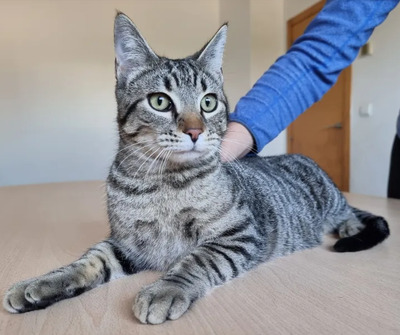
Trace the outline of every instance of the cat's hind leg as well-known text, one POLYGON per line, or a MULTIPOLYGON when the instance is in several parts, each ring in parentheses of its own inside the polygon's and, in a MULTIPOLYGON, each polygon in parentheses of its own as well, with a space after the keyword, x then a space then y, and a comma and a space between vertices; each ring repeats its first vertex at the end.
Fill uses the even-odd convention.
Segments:
POLYGON ((134 273, 133 268, 129 268, 121 259, 121 255, 117 248, 109 241, 104 241, 91 248, 79 259, 69 265, 60 268, 38 277, 16 283, 7 291, 3 300, 3 305, 6 310, 12 313, 21 313, 44 308, 58 301, 76 296, 110 280, 121 276, 125 273, 134 273))
POLYGON ((356 208, 350 208, 351 213, 348 218, 341 223, 337 229, 340 238, 333 247, 336 252, 354 252, 368 249, 384 241, 390 234, 390 232, 388 224, 384 218, 356 208))
POLYGON ((337 232, 340 238, 348 237, 353 236, 359 233, 364 227, 364 226, 355 216, 345 221, 338 227, 337 232))

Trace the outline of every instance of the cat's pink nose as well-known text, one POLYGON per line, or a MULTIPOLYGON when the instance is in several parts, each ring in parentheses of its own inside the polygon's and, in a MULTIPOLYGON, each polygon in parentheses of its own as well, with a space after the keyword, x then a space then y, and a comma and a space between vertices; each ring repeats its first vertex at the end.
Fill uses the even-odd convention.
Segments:
POLYGON ((199 136, 203 131, 202 129, 198 128, 190 128, 186 130, 185 129, 184 133, 189 135, 190 136, 192 141, 195 142, 196 142, 199 136))

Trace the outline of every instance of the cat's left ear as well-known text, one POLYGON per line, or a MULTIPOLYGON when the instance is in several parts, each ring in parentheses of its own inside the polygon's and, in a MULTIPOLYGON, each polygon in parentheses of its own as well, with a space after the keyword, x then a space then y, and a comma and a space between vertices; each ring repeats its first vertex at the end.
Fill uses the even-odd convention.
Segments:
POLYGON ((202 63, 202 65, 206 68, 211 72, 221 72, 222 68, 224 48, 226 43, 228 23, 224 23, 210 41, 205 45, 201 51, 194 56, 197 56, 197 60, 202 63))

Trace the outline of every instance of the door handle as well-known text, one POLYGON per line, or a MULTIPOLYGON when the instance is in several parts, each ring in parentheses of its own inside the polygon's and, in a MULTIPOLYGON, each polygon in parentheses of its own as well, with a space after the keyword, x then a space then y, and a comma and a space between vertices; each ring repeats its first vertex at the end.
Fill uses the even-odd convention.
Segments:
POLYGON ((325 129, 329 129, 333 128, 338 129, 342 129, 343 127, 343 126, 341 122, 338 122, 336 123, 326 127, 323 128, 325 129))

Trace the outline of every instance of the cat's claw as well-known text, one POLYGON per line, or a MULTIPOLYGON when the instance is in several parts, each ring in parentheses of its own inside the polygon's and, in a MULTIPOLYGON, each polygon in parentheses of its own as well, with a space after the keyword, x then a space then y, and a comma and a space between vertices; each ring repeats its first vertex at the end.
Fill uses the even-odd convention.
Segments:
POLYGON ((181 288, 158 281, 142 289, 137 296, 133 308, 134 315, 137 317, 140 322, 150 324, 160 324, 168 320, 173 320, 177 319, 185 313, 189 308, 192 301, 188 293, 181 288))

